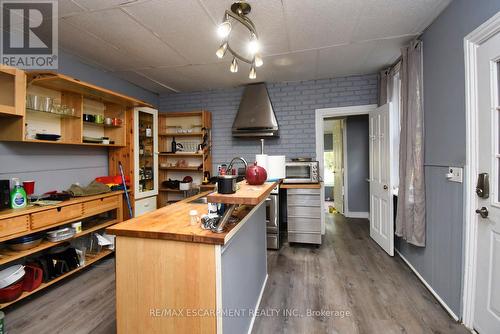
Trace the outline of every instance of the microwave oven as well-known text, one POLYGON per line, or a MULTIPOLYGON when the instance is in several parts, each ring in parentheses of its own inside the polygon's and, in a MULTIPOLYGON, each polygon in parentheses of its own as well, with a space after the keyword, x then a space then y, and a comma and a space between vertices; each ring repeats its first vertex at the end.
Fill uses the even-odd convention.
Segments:
POLYGON ((319 172, 319 161, 294 161, 292 162, 286 162, 285 167, 285 176, 284 183, 317 183, 320 181, 319 172))

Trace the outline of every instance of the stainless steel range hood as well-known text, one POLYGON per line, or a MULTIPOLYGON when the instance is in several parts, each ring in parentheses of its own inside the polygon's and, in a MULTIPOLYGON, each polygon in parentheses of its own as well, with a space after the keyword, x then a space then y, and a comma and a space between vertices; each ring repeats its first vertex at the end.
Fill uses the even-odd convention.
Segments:
POLYGON ((279 129, 277 120, 273 110, 272 104, 270 100, 266 86, 264 83, 246 85, 239 107, 238 112, 233 123, 232 130, 233 137, 258 137, 260 138, 279 137, 279 129))

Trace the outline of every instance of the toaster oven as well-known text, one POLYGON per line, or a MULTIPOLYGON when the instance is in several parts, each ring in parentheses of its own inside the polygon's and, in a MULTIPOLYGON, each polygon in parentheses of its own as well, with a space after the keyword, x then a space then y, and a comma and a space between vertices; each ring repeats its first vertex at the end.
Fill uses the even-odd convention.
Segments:
POLYGON ((319 161, 293 161, 291 162, 286 162, 285 167, 285 176, 284 183, 317 183, 320 181, 319 172, 319 161))

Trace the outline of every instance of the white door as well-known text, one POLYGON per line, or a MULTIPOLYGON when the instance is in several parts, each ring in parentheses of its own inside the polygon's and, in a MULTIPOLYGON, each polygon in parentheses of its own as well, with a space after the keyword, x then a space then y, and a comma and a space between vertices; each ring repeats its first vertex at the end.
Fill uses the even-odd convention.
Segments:
POLYGON ((343 120, 335 120, 333 123, 333 156, 334 160, 333 162, 334 184, 334 206, 339 213, 344 214, 344 193, 343 160, 343 120))
POLYGON ((487 334, 500 333, 500 195, 499 182, 500 164, 499 125, 500 117, 499 88, 500 34, 498 34, 480 46, 477 51, 478 107, 478 139, 477 143, 478 151, 478 173, 488 173, 489 179, 489 196, 477 197, 476 209, 483 210, 484 216, 488 213, 487 217, 481 217, 478 211, 477 229, 476 286, 474 320, 474 328, 481 334, 487 334))
POLYGON ((391 152, 392 150, 390 137, 391 119, 389 111, 389 105, 385 104, 369 114, 370 160, 370 235, 389 255, 394 256, 394 211, 392 198, 391 171, 391 152))

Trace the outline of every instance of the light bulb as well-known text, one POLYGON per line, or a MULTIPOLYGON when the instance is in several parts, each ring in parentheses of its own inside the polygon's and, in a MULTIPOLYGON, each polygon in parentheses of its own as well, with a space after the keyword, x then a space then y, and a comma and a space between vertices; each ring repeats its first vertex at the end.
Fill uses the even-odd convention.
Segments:
POLYGON ((254 55, 259 52, 260 48, 259 42, 255 35, 252 34, 252 36, 248 45, 248 50, 250 53, 250 54, 254 55))
POLYGON ((232 73, 236 73, 238 70, 238 65, 237 60, 238 59, 234 58, 233 59, 230 66, 230 70, 232 73))
POLYGON ((227 42, 224 42, 218 49, 216 52, 217 57, 219 58, 223 58, 227 50, 228 44, 227 42))
POLYGON ((263 65, 263 61, 261 56, 260 54, 256 54, 254 58, 254 62, 256 67, 259 67, 263 65))
POLYGON ((218 25, 217 32, 217 33, 219 37, 223 38, 227 38, 229 35, 231 31, 231 23, 227 20, 218 25))
POLYGON ((249 79, 256 79, 256 70, 254 64, 252 64, 250 70, 249 75, 249 79))

